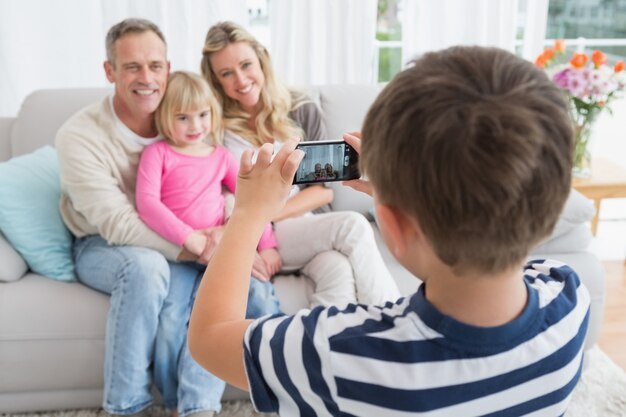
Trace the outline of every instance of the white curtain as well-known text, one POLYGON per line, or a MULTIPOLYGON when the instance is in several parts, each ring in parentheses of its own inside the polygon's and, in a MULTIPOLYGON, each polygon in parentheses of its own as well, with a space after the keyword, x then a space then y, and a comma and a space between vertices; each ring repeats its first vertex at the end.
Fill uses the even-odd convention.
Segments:
POLYGON ((24 97, 36 89, 108 85, 101 65, 106 58, 104 42, 107 31, 114 24, 128 17, 146 18, 157 24, 164 33, 168 44, 168 54, 173 70, 180 69, 198 71, 204 39, 210 26, 220 20, 231 20, 245 26, 248 22, 246 0, 88 0, 65 0, 61 1, 39 0, 22 0, 18 1, 0 1, 0 117, 14 117, 24 97))
POLYGON ((524 39, 522 51, 522 56, 527 59, 533 61, 543 51, 547 25, 549 0, 527 0, 527 5, 524 29, 524 39))
POLYGON ((275 70, 282 81, 291 85, 309 85, 351 83, 371 83, 374 54, 374 43, 376 28, 377 0, 271 0, 269 13, 270 21, 271 45, 266 45, 270 50, 275 70))
POLYGON ((425 52, 444 48, 454 45, 471 45, 494 46, 514 52, 517 22, 518 0, 405 0, 404 5, 403 38, 403 47, 402 60, 404 64, 425 52))

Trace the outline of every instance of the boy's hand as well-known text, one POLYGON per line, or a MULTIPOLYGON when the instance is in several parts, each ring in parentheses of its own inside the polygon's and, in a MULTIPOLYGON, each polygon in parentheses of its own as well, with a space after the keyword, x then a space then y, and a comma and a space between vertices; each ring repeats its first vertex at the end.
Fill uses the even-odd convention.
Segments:
POLYGON ((274 148, 272 144, 266 143, 259 150, 256 163, 252 163, 252 150, 243 151, 236 190, 234 214, 239 211, 257 219, 263 224, 267 223, 277 215, 284 206, 292 186, 292 181, 299 164, 304 156, 304 152, 295 148, 299 139, 292 138, 285 141, 276 155, 272 158, 274 148))
POLYGON ((264 250, 259 251, 259 254, 265 263, 267 272, 270 278, 278 272, 282 267, 282 260, 278 252, 275 248, 262 249, 264 250))
MULTIPOLYGON (((357 179, 355 180, 343 181, 342 184, 350 187, 354 189, 365 193, 371 196, 373 192, 372 184, 368 181, 363 179, 357 179)), ((360 154, 361 148, 361 132, 351 132, 343 135, 343 140, 353 147, 358 154, 360 154)))

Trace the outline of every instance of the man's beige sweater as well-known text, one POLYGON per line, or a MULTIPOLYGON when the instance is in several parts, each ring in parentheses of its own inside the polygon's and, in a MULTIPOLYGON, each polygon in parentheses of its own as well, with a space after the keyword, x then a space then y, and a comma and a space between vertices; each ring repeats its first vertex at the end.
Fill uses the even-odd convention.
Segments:
POLYGON ((77 237, 99 234, 111 245, 130 245, 147 247, 157 250, 171 260, 175 260, 181 251, 180 247, 162 238, 141 221, 135 208, 135 188, 137 167, 143 146, 124 139, 116 124, 108 97, 101 102, 87 107, 70 118, 59 130, 56 137, 56 147, 58 154, 62 194, 60 205, 61 214, 70 231, 77 237))

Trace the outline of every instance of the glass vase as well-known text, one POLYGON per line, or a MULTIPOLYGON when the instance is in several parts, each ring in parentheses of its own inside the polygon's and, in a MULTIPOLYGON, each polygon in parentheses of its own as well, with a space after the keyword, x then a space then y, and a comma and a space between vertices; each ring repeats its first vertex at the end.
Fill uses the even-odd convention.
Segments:
POLYGON ((573 169, 573 176, 577 178, 589 178, 591 175, 591 154, 589 148, 592 130, 592 124, 588 122, 575 126, 575 145, 573 169))

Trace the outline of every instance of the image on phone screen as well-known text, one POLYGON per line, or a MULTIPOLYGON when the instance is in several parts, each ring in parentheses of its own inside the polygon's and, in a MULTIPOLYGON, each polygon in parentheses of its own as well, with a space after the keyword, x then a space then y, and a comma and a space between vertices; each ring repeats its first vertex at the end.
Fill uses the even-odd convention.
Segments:
POLYGON ((337 141, 321 141, 303 142, 299 143, 297 147, 305 152, 305 156, 301 162, 295 175, 293 183, 298 184, 312 183, 334 181, 342 181, 359 178, 360 174, 358 168, 358 155, 354 149, 344 141, 339 140, 337 141))

